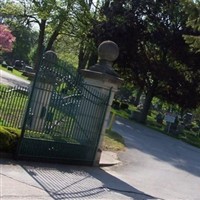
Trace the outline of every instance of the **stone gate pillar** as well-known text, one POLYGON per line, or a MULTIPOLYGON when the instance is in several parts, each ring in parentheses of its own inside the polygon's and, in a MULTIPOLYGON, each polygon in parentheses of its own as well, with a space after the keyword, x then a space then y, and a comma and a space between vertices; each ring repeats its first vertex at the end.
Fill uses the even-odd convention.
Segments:
POLYGON ((105 117, 104 122, 101 128, 101 133, 100 138, 93 165, 99 165, 99 161, 101 156, 102 149, 102 145, 103 133, 104 135, 109 120, 109 116, 112 103, 115 94, 121 84, 123 80, 119 78, 119 75, 114 71, 112 67, 113 63, 117 58, 119 54, 119 49, 116 43, 115 43, 111 41, 104 41, 99 45, 98 50, 98 61, 95 65, 90 67, 89 69, 85 69, 81 71, 81 72, 85 79, 85 82, 90 85, 95 87, 100 92, 104 94, 108 94, 108 91, 111 91, 111 93, 105 117))
POLYGON ((57 55, 52 51, 46 51, 44 55, 42 62, 42 67, 38 73, 37 77, 35 81, 34 89, 32 98, 31 109, 32 116, 31 119, 29 126, 32 130, 39 131, 43 131, 44 129, 46 120, 48 116, 48 109, 50 102, 52 94, 53 89, 55 84, 55 75, 53 71, 53 68, 57 60, 57 55))

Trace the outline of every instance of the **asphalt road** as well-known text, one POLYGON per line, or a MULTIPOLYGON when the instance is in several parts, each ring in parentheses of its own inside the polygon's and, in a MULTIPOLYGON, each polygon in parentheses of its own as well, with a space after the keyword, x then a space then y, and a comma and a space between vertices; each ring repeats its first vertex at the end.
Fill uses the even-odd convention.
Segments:
POLYGON ((119 154, 119 159, 122 161, 120 165, 109 168, 107 170, 110 174, 132 186, 138 190, 160 199, 196 200, 200 200, 200 149, 194 147, 188 144, 152 130, 138 124, 121 119, 117 119, 112 129, 119 133, 124 137, 127 147, 126 151, 119 154))
POLYGON ((0 84, 2 84, 12 86, 17 86, 15 85, 19 86, 26 87, 28 86, 30 82, 21 78, 11 74, 2 70, 0 70, 0 84))

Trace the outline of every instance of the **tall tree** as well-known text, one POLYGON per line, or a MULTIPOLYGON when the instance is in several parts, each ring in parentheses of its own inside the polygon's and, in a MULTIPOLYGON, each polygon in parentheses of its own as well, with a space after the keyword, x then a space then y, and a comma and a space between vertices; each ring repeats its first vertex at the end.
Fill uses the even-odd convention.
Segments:
POLYGON ((16 39, 13 50, 11 53, 7 53, 3 55, 7 57, 8 57, 10 61, 18 59, 30 64, 30 60, 29 55, 31 51, 37 40, 37 31, 33 30, 32 29, 28 24, 24 23, 24 18, 19 17, 22 13, 22 6, 8 2, 8 3, 2 5, 0 17, 1 17, 3 23, 8 25, 12 31, 13 34, 15 35, 16 39), (11 16, 10 12, 11 13, 13 14, 11 16))
POLYGON ((192 35, 185 35, 184 37, 187 43, 190 44, 191 49, 196 52, 200 53, 200 18, 200 2, 199 0, 195 1, 189 0, 184 0, 183 3, 185 10, 185 12, 187 12, 189 16, 187 22, 187 26, 192 27, 194 31, 192 35))
POLYGON ((130 80, 136 85, 143 89, 146 95, 146 99, 144 105, 141 115, 140 122, 145 123, 148 111, 153 97, 156 96, 167 98, 167 100, 185 107, 196 106, 199 100, 199 97, 196 89, 191 90, 197 98, 187 102, 183 100, 188 94, 187 89, 196 88, 198 80, 192 76, 195 73, 192 73, 197 66, 197 57, 188 53, 188 45, 186 45, 182 36, 186 33, 188 33, 192 30, 186 27, 187 15, 184 11, 180 0, 173 1, 169 0, 159 1, 143 0, 139 1, 131 0, 115 0, 111 1, 107 1, 102 8, 102 12, 105 17, 103 21, 96 21, 90 35, 95 40, 97 44, 106 39, 114 40, 120 47, 120 55, 117 61, 117 69, 123 74, 125 74, 125 78, 130 80), (195 58, 193 62, 191 58, 195 58), (129 76, 124 72, 128 72, 129 76))
MULTIPOLYGON (((83 28, 85 27, 85 24, 92 20, 89 14, 89 7, 91 7, 93 1, 79 0, 42 0, 44 1, 37 0, 31 1, 33 0, 21 0, 13 5, 19 7, 18 12, 12 9, 7 9, 11 7, 11 1, 7 0, 0 10, 3 16, 12 17, 18 17, 24 20, 27 25, 37 25, 39 31, 38 42, 37 54, 35 64, 35 68, 38 69, 39 58, 43 53, 43 51, 52 49, 55 42, 61 34, 65 35, 67 37, 75 36, 78 37, 81 32, 78 26, 82 25, 83 28), (87 21, 88 17, 91 19, 87 21)), ((82 31, 82 41, 85 37, 84 34, 84 29, 82 31)), ((81 37, 78 38, 81 40, 81 37)))

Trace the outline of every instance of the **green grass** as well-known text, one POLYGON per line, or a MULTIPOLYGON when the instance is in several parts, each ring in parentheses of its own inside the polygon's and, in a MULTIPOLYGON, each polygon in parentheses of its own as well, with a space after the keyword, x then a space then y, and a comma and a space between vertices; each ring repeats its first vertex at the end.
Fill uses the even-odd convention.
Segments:
POLYGON ((13 71, 8 70, 6 67, 2 67, 2 65, 0 65, 0 70, 5 71, 16 76, 25 79, 23 80, 28 80, 28 77, 27 77, 23 75, 21 74, 23 73, 15 69, 13 69, 13 71))
POLYGON ((9 92, 9 88, 1 85, 0 88, 0 125, 6 124, 9 125, 9 122, 13 122, 16 124, 20 125, 22 117, 23 117, 25 111, 26 105, 28 99, 28 95, 17 91, 13 91, 9 92))
POLYGON ((125 110, 118 110, 112 109, 111 112, 114 113, 114 114, 126 119, 129 119, 130 115, 129 111, 125 110))
POLYGON ((103 139, 103 150, 116 151, 123 151, 125 149, 125 145, 124 140, 122 136, 116 132, 107 129, 103 139))
POLYGON ((125 119, 129 119, 131 115, 131 112, 138 110, 137 109, 135 106, 131 105, 129 105, 129 108, 124 110, 120 109, 117 110, 112 108, 111 111, 113 113, 116 115, 117 115, 125 119))
POLYGON ((44 140, 48 140, 60 142, 66 142, 74 144, 81 144, 78 141, 72 138, 68 137, 62 137, 59 135, 55 135, 45 134, 41 132, 37 132, 27 131, 25 135, 26 138, 31 138, 44 140))
MULTIPOLYGON (((158 112, 154 110, 150 112, 152 114, 147 116, 147 120, 145 126, 146 126, 152 129, 157 131, 158 132, 165 134, 169 136, 183 141, 199 148, 200 148, 200 135, 196 134, 195 132, 191 130, 191 131, 184 130, 183 133, 175 134, 171 133, 167 133, 165 129, 166 125, 166 124, 164 121, 162 125, 157 123, 156 121, 156 117, 158 113, 158 112)), ((130 115, 131 111, 134 111, 138 109, 134 106, 129 106, 129 111, 125 110, 118 110, 112 109, 111 112, 114 113, 119 116, 126 119, 130 119, 130 115)))
POLYGON ((200 148, 200 136, 195 136, 197 135, 192 134, 192 132, 188 131, 184 131, 184 133, 180 135, 176 136, 174 136, 174 137, 183 141, 187 143, 197 147, 200 148))
MULTIPOLYGON (((15 151, 18 140, 19 139, 21 134, 21 130, 20 129, 2 126, 0 126, 0 151, 9 152, 15 151)), ((123 137, 117 133, 111 130, 106 130, 106 132, 103 139, 103 150, 118 151, 122 151, 125 149, 125 145, 123 137)), ((61 138, 57 136, 54 136, 37 132, 31 132, 27 134, 26 133, 26 137, 31 138, 35 138, 45 140, 59 141, 63 142, 67 142, 75 144, 79 144, 77 141, 71 138, 61 138)))
MULTIPOLYGON (((17 142, 21 135, 21 129, 14 128, 10 127, 0 126, 0 151, 9 152, 11 152, 16 150, 17 142)), ((43 140, 48 140, 60 142, 66 142, 75 144, 79 144, 77 141, 71 138, 62 138, 58 136, 54 136, 37 132, 31 132, 25 135, 28 138, 35 138, 43 140)))

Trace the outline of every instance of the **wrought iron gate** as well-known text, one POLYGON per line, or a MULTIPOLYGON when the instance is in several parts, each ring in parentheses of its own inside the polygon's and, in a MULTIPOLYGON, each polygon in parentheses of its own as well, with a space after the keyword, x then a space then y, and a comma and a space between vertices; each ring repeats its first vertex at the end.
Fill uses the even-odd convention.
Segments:
POLYGON ((73 67, 64 63, 57 61, 55 55, 51 53, 51 54, 43 58, 40 68, 33 83, 22 128, 22 134, 17 151, 17 157, 27 159, 70 163, 92 165, 96 153, 102 126, 110 95, 110 91, 105 94, 100 92, 100 89, 87 84, 86 83, 81 75, 75 71, 73 67))

